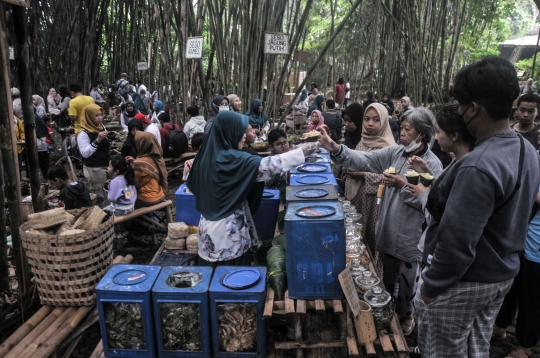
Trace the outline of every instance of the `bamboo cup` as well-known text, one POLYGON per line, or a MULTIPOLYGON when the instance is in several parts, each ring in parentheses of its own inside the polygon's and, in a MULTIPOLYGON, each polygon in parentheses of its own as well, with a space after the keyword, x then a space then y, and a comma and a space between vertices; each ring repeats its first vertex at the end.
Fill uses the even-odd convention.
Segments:
POLYGON ((356 327, 359 332, 359 336, 361 343, 365 344, 369 344, 374 342, 377 338, 377 332, 376 332, 374 320, 370 304, 360 300, 360 312, 356 318, 355 316, 355 323, 356 327))

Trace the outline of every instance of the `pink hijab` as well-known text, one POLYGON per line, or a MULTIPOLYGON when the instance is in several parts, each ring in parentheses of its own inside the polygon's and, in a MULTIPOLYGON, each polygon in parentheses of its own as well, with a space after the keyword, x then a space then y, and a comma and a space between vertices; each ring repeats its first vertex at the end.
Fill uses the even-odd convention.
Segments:
POLYGON ((321 127, 324 123, 324 118, 322 114, 319 110, 313 110, 312 113, 317 113, 317 114, 319 118, 319 122, 315 125, 314 123, 310 122, 310 124, 308 126, 308 131, 311 131, 316 130, 321 127))

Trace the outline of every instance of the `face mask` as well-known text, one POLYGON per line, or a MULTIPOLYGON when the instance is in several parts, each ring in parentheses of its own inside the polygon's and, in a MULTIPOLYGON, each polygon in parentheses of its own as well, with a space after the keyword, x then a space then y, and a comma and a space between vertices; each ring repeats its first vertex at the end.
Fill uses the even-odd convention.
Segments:
POLYGON ((420 133, 417 138, 404 148, 406 153, 411 153, 415 151, 417 149, 422 145, 422 141, 418 142, 415 141, 420 137, 420 133))
POLYGON ((229 109, 230 111, 229 106, 225 105, 226 106, 219 106, 219 112, 224 111, 229 111, 229 109))
POLYGON ((456 116, 457 120, 459 120, 465 122, 466 126, 468 127, 468 125, 477 117, 472 118, 467 122, 466 123, 463 116, 465 116, 464 115, 470 107, 473 104, 470 104, 463 113, 464 114, 459 114, 459 111, 458 114, 456 116))

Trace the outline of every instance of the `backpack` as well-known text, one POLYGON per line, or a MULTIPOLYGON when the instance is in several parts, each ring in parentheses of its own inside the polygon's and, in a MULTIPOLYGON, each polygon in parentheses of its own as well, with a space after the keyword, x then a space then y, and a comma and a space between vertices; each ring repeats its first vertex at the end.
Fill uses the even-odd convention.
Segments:
POLYGON ((177 157, 188 151, 188 139, 185 133, 179 129, 178 125, 174 125, 174 129, 166 125, 164 127, 169 131, 169 135, 168 146, 169 156, 177 157))

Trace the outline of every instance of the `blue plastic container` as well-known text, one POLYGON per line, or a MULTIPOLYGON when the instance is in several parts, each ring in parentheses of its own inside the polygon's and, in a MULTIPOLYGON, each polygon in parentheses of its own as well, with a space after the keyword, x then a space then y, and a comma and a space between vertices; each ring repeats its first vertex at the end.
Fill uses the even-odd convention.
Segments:
POLYGON ((306 175, 307 174, 318 174, 320 173, 331 174, 332 172, 331 164, 329 162, 323 163, 325 162, 320 162, 316 163, 305 163, 297 166, 291 169, 290 172, 292 174, 306 175), (299 169, 303 167, 310 167, 316 170, 320 168, 320 170, 324 169, 324 171, 308 172, 299 169))
POLYGON ((279 212, 280 196, 279 190, 264 189, 263 196, 259 209, 253 217, 258 237, 261 240, 271 240, 275 235, 278 212, 279 212))
POLYGON ((337 201, 304 201, 302 202, 293 202, 288 205, 285 220, 286 242, 286 262, 289 297, 297 299, 342 299, 343 295, 337 275, 345 269, 345 234, 344 217, 341 203, 337 201))
POLYGON ((197 210, 195 204, 195 196, 191 193, 186 193, 187 188, 186 184, 182 184, 175 194, 176 202, 176 222, 183 222, 189 225, 193 225, 198 226, 200 219, 200 214, 197 210))
POLYGON ((151 358, 155 357, 155 349, 153 313, 151 307, 151 289, 161 269, 159 266, 137 265, 129 265, 119 264, 111 267, 96 287, 96 295, 104 353, 105 357, 146 357, 151 358), (127 325, 132 333, 129 336, 122 332, 127 325))
POLYGON ((152 297, 157 349, 160 358, 179 357, 211 357, 210 324, 208 306, 208 290, 212 275, 212 267, 176 266, 163 267, 152 289, 152 297))
POLYGON ((266 327, 263 315, 266 292, 266 267, 242 267, 220 266, 215 269, 210 288, 210 303, 213 353, 215 358, 265 357, 266 341, 266 327))
POLYGON ((338 186, 335 178, 332 173, 315 173, 313 174, 291 174, 290 179, 290 185, 293 186, 313 185, 332 184, 338 191, 338 186))
POLYGON ((289 186, 286 189, 286 200, 287 204, 292 202, 307 201, 335 201, 339 198, 336 190, 334 186, 330 184, 324 184, 322 185, 289 186))

